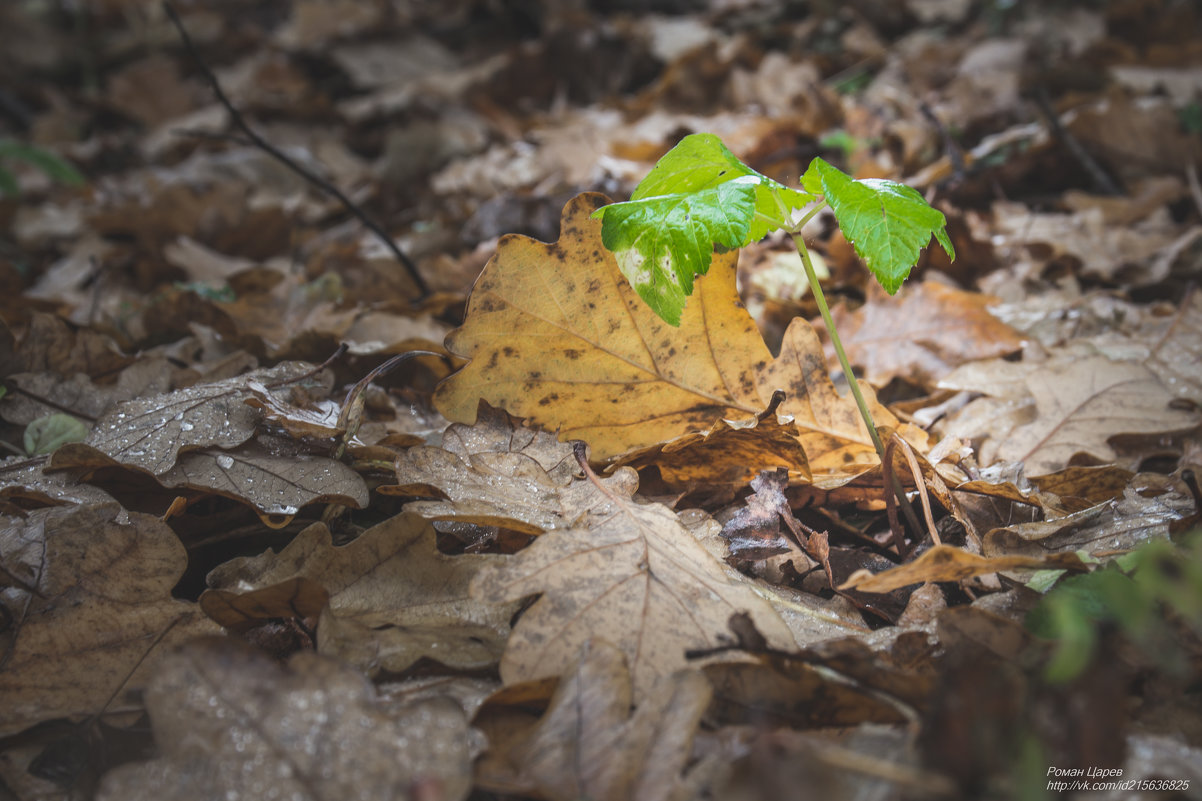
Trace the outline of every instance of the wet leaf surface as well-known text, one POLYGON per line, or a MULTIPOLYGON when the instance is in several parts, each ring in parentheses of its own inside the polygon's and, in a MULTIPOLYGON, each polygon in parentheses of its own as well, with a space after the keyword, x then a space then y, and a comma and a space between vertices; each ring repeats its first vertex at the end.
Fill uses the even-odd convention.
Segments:
POLYGON ((472 783, 467 723, 460 706, 447 699, 434 699, 392 712, 382 707, 371 684, 358 673, 326 657, 302 652, 283 667, 261 652, 231 640, 208 639, 195 642, 163 660, 147 689, 147 706, 162 755, 152 762, 124 766, 107 775, 98 795, 99 799, 213 799, 281 796, 320 799, 421 798, 423 784, 436 783, 448 799, 465 799, 472 783))

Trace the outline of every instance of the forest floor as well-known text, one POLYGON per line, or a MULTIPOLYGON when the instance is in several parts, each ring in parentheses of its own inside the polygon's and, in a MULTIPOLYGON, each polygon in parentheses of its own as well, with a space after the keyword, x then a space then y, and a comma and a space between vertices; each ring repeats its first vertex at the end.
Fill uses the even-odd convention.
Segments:
POLYGON ((583 799, 1202 798, 1202 411, 1202 8, 1185 0, 1095 2, 658 0, 651 2, 311 0, 47 3, 19 0, 0 10, 0 448, 0 799, 583 799), (956 259, 931 246, 895 296, 884 292, 828 212, 804 229, 836 323, 888 448, 882 461, 856 411, 792 241, 780 233, 713 261, 675 329, 656 319, 624 281, 590 211, 631 194, 656 161, 686 134, 712 132, 752 168, 791 187, 818 156, 857 178, 906 182, 943 213, 956 259), (894 510, 893 482, 903 484, 914 514, 894 510))

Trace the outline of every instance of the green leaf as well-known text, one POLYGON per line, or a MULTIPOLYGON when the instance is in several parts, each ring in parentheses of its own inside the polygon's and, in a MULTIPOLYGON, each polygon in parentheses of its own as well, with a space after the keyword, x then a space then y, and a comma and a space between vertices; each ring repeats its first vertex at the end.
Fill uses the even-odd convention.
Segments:
POLYGON ((603 207, 606 212, 602 229, 602 243, 615 254, 620 270, 643 300, 663 319, 673 325, 678 325, 688 296, 692 292, 694 276, 708 271, 715 244, 732 249, 743 246, 754 209, 755 186, 748 182, 728 182, 710 189, 682 194, 666 195, 603 207))
POLYGON ((824 196, 844 234, 886 291, 895 294, 918 259, 921 252, 933 235, 951 258, 955 258, 954 248, 946 232, 946 220, 943 214, 930 206, 916 190, 903 184, 879 179, 856 180, 817 157, 802 178, 802 186, 810 192, 824 196))
POLYGON ((657 163, 632 194, 631 201, 604 206, 593 215, 603 220, 602 235, 604 246, 615 252, 620 268, 640 296, 664 320, 677 326, 695 276, 708 271, 715 245, 726 249, 737 249, 788 223, 790 213, 816 200, 811 194, 786 187, 746 166, 714 134, 692 134, 683 139, 657 163))
POLYGON ((54 413, 35 420, 28 425, 24 432, 24 444, 26 452, 31 456, 42 455, 51 453, 63 444, 82 441, 88 436, 88 428, 85 423, 67 414, 54 413))
POLYGON ((72 165, 60 157, 42 148, 11 141, 0 141, 0 158, 4 158, 23 161, 39 169, 53 179, 62 183, 75 186, 83 184, 85 179, 72 165))
POLYGON ((9 171, 0 166, 0 194, 15 196, 20 194, 20 187, 14 175, 9 171))

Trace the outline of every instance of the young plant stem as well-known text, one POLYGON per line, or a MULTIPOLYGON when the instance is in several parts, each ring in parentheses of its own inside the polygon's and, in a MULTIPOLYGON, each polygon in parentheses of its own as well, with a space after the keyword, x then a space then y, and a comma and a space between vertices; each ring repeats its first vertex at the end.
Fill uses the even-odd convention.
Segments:
POLYGON ((798 232, 791 235, 802 261, 807 279, 845 377, 878 455, 883 462, 885 449, 877 431, 870 411, 859 387, 840 339, 802 234, 798 232))
POLYGON ((839 336, 802 234, 800 230, 812 212, 790 234, 800 255, 810 287, 849 387, 881 462, 883 475, 888 476, 892 490, 916 538, 923 534, 916 514, 908 501, 904 489, 894 473, 886 463, 886 450, 877 431, 874 421, 851 367, 839 336))

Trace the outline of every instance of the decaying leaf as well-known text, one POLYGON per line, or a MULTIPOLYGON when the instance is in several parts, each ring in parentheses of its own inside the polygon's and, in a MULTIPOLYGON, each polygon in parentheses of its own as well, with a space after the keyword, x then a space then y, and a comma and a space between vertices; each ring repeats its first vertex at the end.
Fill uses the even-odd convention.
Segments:
POLYGON ((791 550, 789 542, 782 530, 785 515, 792 516, 784 491, 788 483, 788 474, 779 470, 761 472, 751 483, 752 495, 747 498, 746 505, 742 507, 724 524, 721 534, 730 544, 731 556, 743 559, 761 559, 772 555, 786 553, 791 550))
POLYGON ((42 465, 33 460, 12 457, 0 463, 4 484, 0 489, 0 498, 24 500, 38 505, 93 504, 116 503, 115 499, 102 489, 79 482, 77 476, 70 471, 43 472, 42 465))
POLYGON ((601 801, 676 801, 694 797, 684 773, 692 758, 692 742, 711 695, 707 680, 697 671, 679 671, 661 678, 632 715, 632 679, 622 651, 601 639, 585 643, 579 656, 560 681, 548 711, 535 728, 520 755, 520 774, 530 782, 541 796, 555 801, 575 801, 584 797, 601 801))
POLYGON ((1148 541, 1170 536, 1170 525, 1195 511, 1195 501, 1181 488, 1170 485, 1146 487, 1151 476, 1137 475, 1121 496, 1070 514, 1042 521, 1021 523, 995 528, 983 537, 982 546, 986 556, 1024 555, 1035 558, 1058 552, 1084 550, 1098 557, 1109 556, 1131 550, 1148 541), (1146 497, 1139 492, 1141 488, 1153 490, 1146 497))
POLYGON ((466 719, 461 708, 448 698, 432 699, 390 712, 377 700, 374 688, 361 674, 325 657, 303 652, 294 656, 285 668, 262 652, 230 639, 200 639, 164 659, 147 689, 147 705, 161 755, 155 761, 124 765, 106 775, 97 798, 105 800, 210 801, 233 798, 282 798, 421 801, 423 786, 436 785, 445 799, 465 799, 471 787, 471 760, 466 719))
POLYGON ((123 511, 115 504, 39 509, 23 520, 7 518, 0 533, 0 567, 22 583, 0 597, 12 626, 1 641, 0 668, 0 735, 8 735, 54 717, 79 717, 141 708, 138 694, 163 653, 189 637, 216 631, 193 604, 171 598, 171 591, 186 567, 186 554, 181 543, 164 523, 149 515, 123 511))
POLYGON ((335 503, 355 508, 364 508, 369 504, 368 490, 362 478, 347 465, 335 459, 302 453, 293 440, 271 439, 267 445, 262 437, 230 450, 207 449, 182 453, 174 467, 159 476, 158 480, 165 486, 208 490, 250 503, 262 514, 291 516, 310 503, 335 503))
MULTIPOLYGON (((602 195, 586 194, 573 199, 564 209, 561 238, 552 245, 517 236, 505 237, 472 292, 465 325, 448 335, 447 349, 471 359, 465 367, 438 386, 434 404, 448 419, 472 423, 480 398, 549 430, 558 430, 561 439, 583 439, 591 445, 593 458, 602 460, 709 429, 720 419, 746 419, 764 411, 777 388, 787 393, 779 413, 793 416, 816 483, 838 485, 876 464, 875 452, 852 399, 839 396, 828 376, 822 350, 811 327, 800 318, 790 325, 780 357, 774 361, 734 289, 734 255, 717 255, 683 313, 679 329, 665 324, 637 297, 600 241, 600 224, 589 215, 607 201, 602 195)), ((878 426, 894 427, 898 421, 866 390, 878 426)), ((746 465, 754 470, 778 465, 746 465)))
POLYGON ((257 557, 232 560, 215 569, 208 577, 210 588, 223 590, 262 588, 299 576, 320 584, 329 592, 329 612, 318 624, 318 649, 370 671, 402 671, 424 656, 455 667, 476 668, 495 663, 504 644, 514 605, 485 603, 469 598, 469 584, 478 571, 499 561, 500 557, 475 555, 445 556, 437 553, 433 526, 415 515, 403 514, 374 526, 348 545, 335 548, 325 524, 312 524, 279 553, 268 551, 257 557))
POLYGON ((580 648, 594 636, 616 644, 629 660, 636 701, 643 702, 657 680, 686 665, 686 650, 712 648, 727 639, 727 621, 732 613, 747 612, 770 642, 788 647, 794 642, 787 626, 747 579, 716 560, 665 505, 636 503, 631 497, 610 496, 607 508, 596 510, 590 527, 552 530, 503 563, 483 569, 472 583, 472 595, 492 603, 515 601, 540 592, 543 596, 520 617, 501 661, 501 676, 507 684, 562 674, 573 663, 580 648))
MULTIPOLYGON (((484 406, 475 425, 454 424, 447 429, 441 448, 420 446, 410 448, 397 458, 397 485, 378 488, 385 494, 412 495, 442 494, 446 501, 421 501, 407 504, 405 510, 432 520, 448 520, 503 527, 532 534, 578 525, 590 509, 604 503, 595 484, 574 478, 578 469, 571 444, 561 443, 552 435, 519 424, 504 413, 484 406)), ((635 487, 622 485, 631 478, 626 474, 603 480, 613 492, 633 493, 635 487)))
POLYGON ((851 363, 864 368, 864 378, 875 387, 883 387, 897 376, 913 383, 930 386, 966 361, 1004 356, 1020 349, 1024 340, 1016 331, 989 313, 988 307, 998 300, 987 295, 961 291, 937 282, 928 281, 904 286, 895 297, 887 296, 873 285, 868 303, 850 313, 844 305, 832 309, 834 321, 851 363))

